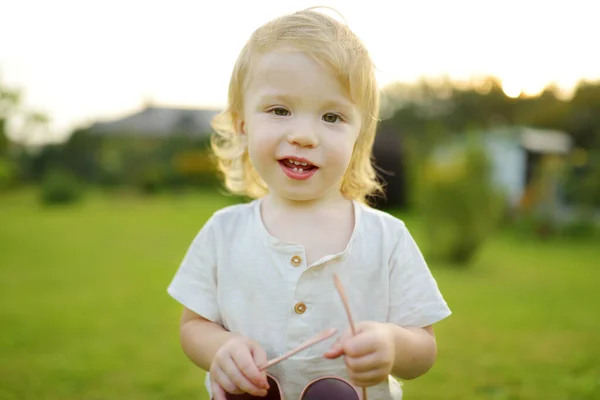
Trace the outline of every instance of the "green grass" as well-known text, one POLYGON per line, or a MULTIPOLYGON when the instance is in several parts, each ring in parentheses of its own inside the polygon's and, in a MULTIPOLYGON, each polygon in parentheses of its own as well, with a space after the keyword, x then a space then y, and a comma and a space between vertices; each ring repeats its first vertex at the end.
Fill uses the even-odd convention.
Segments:
MULTIPOLYGON (((204 399, 203 374, 185 358, 178 344, 179 305, 166 294, 166 288, 193 236, 211 212, 227 204, 223 197, 190 195, 175 198, 161 197, 150 200, 93 196, 77 206, 44 208, 27 192, 0 198, 0 399, 129 399, 136 400, 189 398, 204 399)), ((437 326, 439 361, 427 375, 405 384, 405 399, 478 399, 577 400, 600 399, 600 301, 597 287, 600 280, 600 244, 590 241, 554 241, 543 243, 504 232, 488 243, 471 269, 459 270, 431 266, 455 315, 437 326)), ((407 219, 419 240, 418 220, 407 219)))

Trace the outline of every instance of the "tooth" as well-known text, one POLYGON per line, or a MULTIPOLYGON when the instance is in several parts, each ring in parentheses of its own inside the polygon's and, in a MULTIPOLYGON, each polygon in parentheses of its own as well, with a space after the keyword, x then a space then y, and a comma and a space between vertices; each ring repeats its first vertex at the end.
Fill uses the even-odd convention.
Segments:
POLYGON ((299 168, 299 172, 303 172, 303 169, 301 168, 299 168))
POLYGON ((291 159, 288 159, 288 161, 292 164, 295 162, 291 159))
POLYGON ((295 166, 296 165, 300 165, 301 163, 297 161, 294 161, 295 166))
POLYGON ((304 162, 300 164, 303 166, 307 166, 308 164, 304 162))
POLYGON ((298 168, 294 168, 296 167, 293 168, 294 172, 298 172, 298 168))

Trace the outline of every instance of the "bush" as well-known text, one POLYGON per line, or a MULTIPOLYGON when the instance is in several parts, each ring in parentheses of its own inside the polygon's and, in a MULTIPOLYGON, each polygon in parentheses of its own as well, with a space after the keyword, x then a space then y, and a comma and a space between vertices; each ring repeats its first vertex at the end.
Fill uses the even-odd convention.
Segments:
POLYGON ((211 158, 211 154, 209 150, 205 149, 192 149, 178 152, 174 154, 171 160, 173 174, 183 181, 188 183, 197 187, 207 187, 216 186, 220 184, 218 172, 216 166, 211 158))
POLYGON ((566 185, 566 199, 576 207, 580 213, 585 214, 589 217, 595 213, 600 207, 600 149, 595 149, 587 152, 580 150, 575 152, 576 154, 583 152, 585 159, 582 165, 570 165, 570 170, 567 176, 566 185))
POLYGON ((52 204, 69 204, 78 201, 82 195, 82 188, 78 181, 73 174, 63 170, 52 170, 47 173, 44 176, 41 187, 41 200, 43 204, 51 205, 52 204))
POLYGON ((577 217, 561 226, 560 233, 562 237, 577 239, 582 239, 593 238, 600 235, 600 228, 598 224, 594 218, 585 218, 577 217))
POLYGON ((8 189, 14 184, 16 175, 16 169, 14 165, 6 158, 0 157, 0 192, 4 190, 8 189))
POLYGON ((424 221, 425 234, 427 239, 426 248, 429 257, 457 265, 467 264, 495 229, 503 212, 503 199, 494 187, 491 177, 491 166, 486 154, 476 143, 471 143, 462 150, 443 160, 432 158, 425 165, 425 171, 421 185, 420 198, 417 206, 424 221))
POLYGON ((143 166, 140 172, 135 178, 135 185, 142 194, 149 195, 157 194, 161 192, 166 186, 166 179, 164 175, 164 170, 159 167, 155 165, 146 165, 148 166, 143 166))

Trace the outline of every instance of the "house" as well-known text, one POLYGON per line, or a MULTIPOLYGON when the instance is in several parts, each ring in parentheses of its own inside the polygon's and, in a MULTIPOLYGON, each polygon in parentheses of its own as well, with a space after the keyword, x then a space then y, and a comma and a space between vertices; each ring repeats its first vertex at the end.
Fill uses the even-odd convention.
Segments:
POLYGON ((112 121, 98 122, 92 125, 89 129, 90 134, 94 134, 108 136, 136 136, 148 138, 165 138, 174 135, 197 135, 202 136, 210 134, 212 130, 210 123, 213 117, 221 111, 211 109, 177 108, 160 107, 151 105, 147 105, 144 109, 126 117, 112 121))
POLYGON ((567 134, 558 130, 538 129, 526 127, 517 127, 504 130, 488 131, 487 147, 493 167, 494 180, 506 190, 510 206, 524 208, 558 206, 562 201, 560 182, 558 174, 566 158, 572 148, 572 138, 567 134))
MULTIPOLYGON (((505 195, 509 208, 555 207, 562 203, 561 188, 558 172, 572 148, 572 138, 566 133, 560 131, 517 126, 492 129, 485 132, 479 137, 482 146, 489 158, 492 169, 492 180, 505 195)), ((464 145, 464 137, 456 142, 439 148, 434 154, 435 159, 440 162, 444 162, 448 157, 452 158, 464 145)))
MULTIPOLYGON (((212 132, 211 119, 221 111, 210 109, 178 108, 159 107, 152 105, 147 105, 140 111, 116 120, 95 123, 87 131, 92 136, 101 136, 105 138, 112 138, 145 139, 132 141, 137 143, 149 140, 155 142, 177 135, 208 136, 212 132)), ((399 135, 388 130, 384 130, 376 136, 373 153, 379 175, 384 184, 385 198, 372 199, 378 207, 397 208, 405 206, 406 202, 405 176, 399 135)), ((200 163, 202 171, 207 168, 201 158, 196 153, 180 149, 177 158, 179 165, 183 163, 187 166, 200 163)), ((102 159, 125 158, 132 158, 126 145, 118 144, 119 151, 110 150, 97 150, 106 154, 102 159)), ((145 150, 153 148, 141 144, 138 148, 145 150)), ((151 157, 155 157, 153 152, 151 157)))
POLYGON ((149 193, 159 187, 180 187, 184 185, 198 185, 203 182, 212 182, 214 173, 212 164, 206 152, 207 140, 212 132, 211 121, 221 110, 157 106, 152 104, 148 104, 138 111, 118 119, 96 122, 82 132, 80 141, 88 143, 86 159, 91 160, 90 178, 109 185, 134 185, 149 193))

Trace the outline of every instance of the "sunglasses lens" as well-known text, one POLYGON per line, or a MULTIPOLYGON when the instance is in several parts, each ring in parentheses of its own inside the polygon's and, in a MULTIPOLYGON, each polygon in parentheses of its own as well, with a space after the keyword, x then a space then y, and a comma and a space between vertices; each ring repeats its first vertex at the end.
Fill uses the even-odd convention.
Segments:
POLYGON ((279 388, 277 383, 269 376, 267 376, 269 387, 268 391, 267 396, 263 397, 254 396, 250 394, 246 393, 242 394, 232 394, 226 393, 226 399, 229 400, 259 400, 257 399, 264 400, 281 400, 279 388))
POLYGON ((305 390, 304 395, 301 400, 359 400, 359 396, 353 387, 343 380, 334 378, 324 378, 314 382, 305 390))

